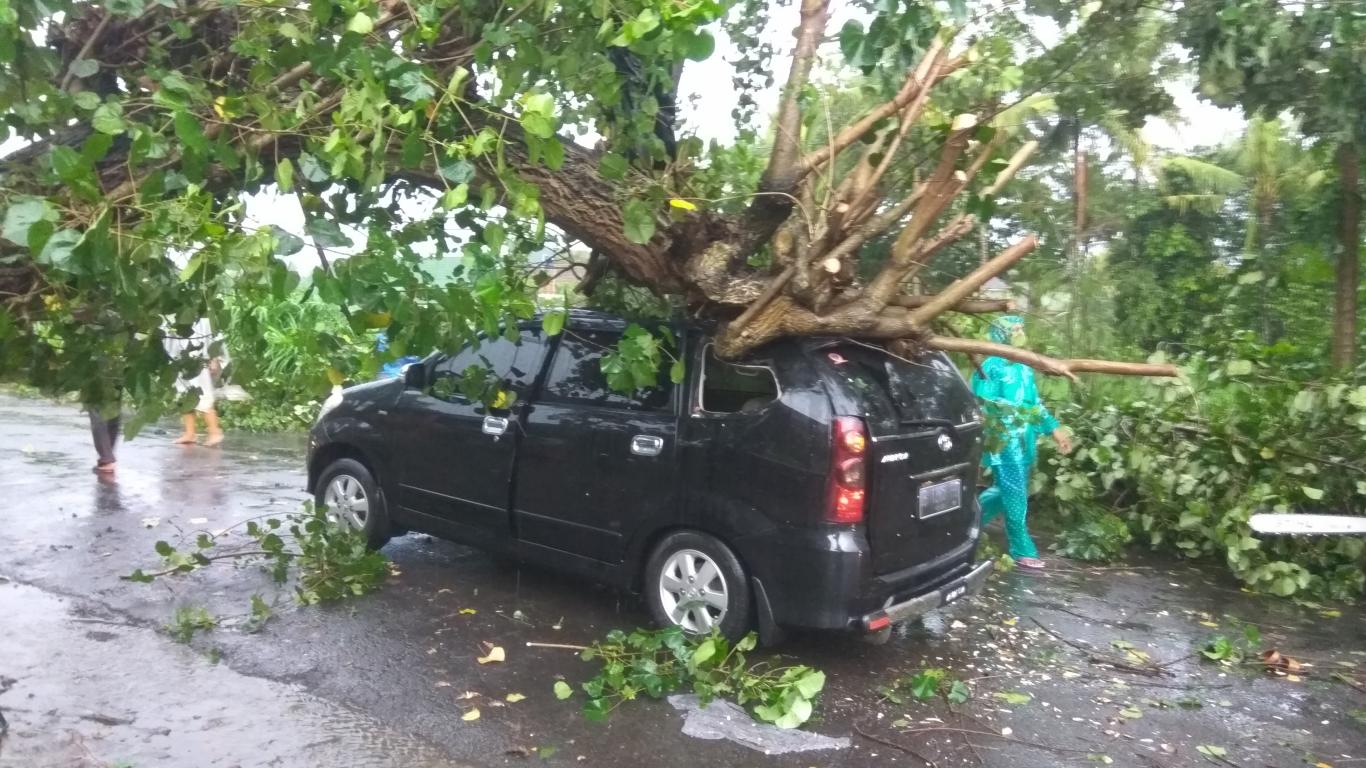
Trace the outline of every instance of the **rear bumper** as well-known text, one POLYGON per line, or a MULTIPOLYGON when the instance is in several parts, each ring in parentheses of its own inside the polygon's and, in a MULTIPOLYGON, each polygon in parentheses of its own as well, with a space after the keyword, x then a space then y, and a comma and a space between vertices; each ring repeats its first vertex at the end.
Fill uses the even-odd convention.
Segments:
POLYGON ((994 565, 993 561, 988 560, 978 564, 966 575, 943 586, 907 600, 886 607, 878 611, 864 615, 859 622, 863 630, 871 632, 881 630, 895 623, 919 616, 940 607, 965 597, 971 597, 981 592, 994 565))
POLYGON ((836 630, 877 631, 877 617, 886 615, 890 622, 910 618, 943 605, 951 593, 953 601, 980 591, 991 569, 991 563, 974 564, 977 537, 942 558, 888 574, 875 574, 863 527, 830 527, 822 529, 787 529, 781 532, 772 531, 734 543, 754 576, 763 586, 762 595, 756 595, 760 616, 780 627, 836 630))

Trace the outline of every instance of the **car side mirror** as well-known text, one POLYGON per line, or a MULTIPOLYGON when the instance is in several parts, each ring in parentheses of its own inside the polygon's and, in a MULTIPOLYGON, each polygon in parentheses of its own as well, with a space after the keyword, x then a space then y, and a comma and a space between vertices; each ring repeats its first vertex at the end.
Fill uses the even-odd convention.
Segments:
POLYGON ((422 389, 425 385, 425 366, 421 363, 411 363, 404 366, 401 370, 403 379, 406 387, 416 389, 422 389))

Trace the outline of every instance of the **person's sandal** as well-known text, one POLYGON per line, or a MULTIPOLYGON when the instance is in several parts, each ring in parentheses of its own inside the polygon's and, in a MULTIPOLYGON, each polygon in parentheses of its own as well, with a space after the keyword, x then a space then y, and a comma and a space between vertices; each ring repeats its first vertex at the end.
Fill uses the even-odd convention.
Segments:
POLYGON ((1041 571, 1046 569, 1045 561, 1038 558, 1028 557, 1016 559, 1016 563, 1019 567, 1030 570, 1041 571))

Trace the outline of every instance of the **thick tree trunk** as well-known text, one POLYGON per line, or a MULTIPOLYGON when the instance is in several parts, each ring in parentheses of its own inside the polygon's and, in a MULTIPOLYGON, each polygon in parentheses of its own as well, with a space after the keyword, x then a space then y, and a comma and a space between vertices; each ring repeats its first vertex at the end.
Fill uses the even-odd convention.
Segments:
POLYGON ((1331 350, 1332 365, 1337 369, 1344 371, 1350 369, 1354 363, 1357 329, 1357 302, 1360 285, 1359 265, 1361 204, 1359 171, 1360 165, 1359 151, 1355 143, 1349 142, 1339 146, 1338 157, 1342 199, 1341 207, 1339 252, 1336 267, 1336 283, 1331 350))

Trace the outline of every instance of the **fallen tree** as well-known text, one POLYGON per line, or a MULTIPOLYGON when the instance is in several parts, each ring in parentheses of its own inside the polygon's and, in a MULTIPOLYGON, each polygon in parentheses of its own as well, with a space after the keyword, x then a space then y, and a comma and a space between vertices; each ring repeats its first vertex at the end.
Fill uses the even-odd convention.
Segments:
MULTIPOLYGON (((6 340, 6 366, 25 367, 37 382, 95 393, 90 380, 120 380, 139 398, 165 387, 165 365, 155 341, 166 314, 182 324, 221 311, 224 293, 289 293, 298 281, 283 263, 305 246, 298 234, 255 222, 243 210, 242 195, 272 189, 296 197, 319 260, 312 286, 360 326, 388 328, 397 350, 433 347, 528 313, 540 280, 536 259, 549 241, 587 246, 602 272, 719 319, 718 352, 737 357, 783 335, 838 335, 1021 360, 1046 373, 1175 374, 1171 366, 1060 359, 948 334, 939 319, 947 312, 991 312, 1003 305, 974 298, 980 286, 1030 254, 1038 240, 1029 233, 931 296, 910 288, 934 258, 973 231, 1037 146, 998 116, 1025 95, 1020 84, 982 76, 1010 65, 1011 48, 992 44, 986 21, 944 18, 920 5, 879 4, 868 27, 844 25, 839 46, 885 94, 876 106, 843 126, 826 125, 810 83, 819 58, 829 67, 830 0, 804 0, 763 170, 754 185, 724 198, 704 195, 699 180, 718 165, 695 140, 676 143, 669 130, 679 67, 713 52, 708 27, 728 11, 717 2, 383 2, 238 3, 125 0, 60 8, 31 0, 12 0, 0 22, 0 103, 7 126, 29 142, 0 161, 4 229, 0 234, 0 339, 6 340), (464 281, 438 285, 417 266, 423 257, 459 254, 464 281), (587 126, 607 137, 591 150, 566 136, 587 126), (357 248, 348 259, 328 259, 329 250, 357 248)), ((1082 32, 1124 23, 1124 8, 1093 14, 1082 32)), ((739 66, 752 76, 761 56, 739 66)))

